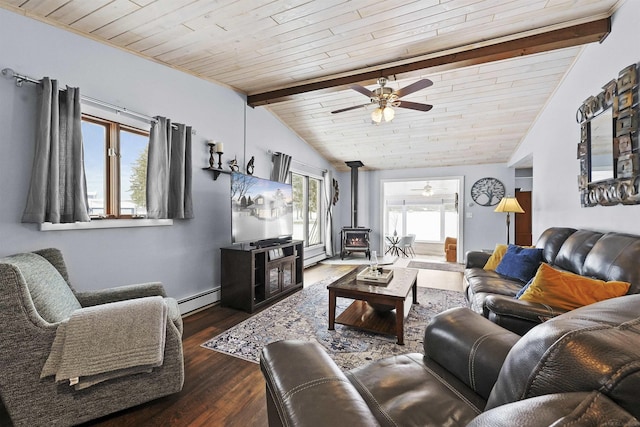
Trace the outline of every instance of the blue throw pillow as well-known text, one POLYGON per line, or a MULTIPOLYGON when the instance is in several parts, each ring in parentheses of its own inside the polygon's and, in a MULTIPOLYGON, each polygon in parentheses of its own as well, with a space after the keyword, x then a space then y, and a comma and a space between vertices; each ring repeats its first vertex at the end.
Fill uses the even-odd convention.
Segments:
POLYGON ((499 274, 506 277, 519 280, 525 283, 535 276, 537 270, 542 260, 542 249, 532 248, 526 248, 515 245, 509 245, 505 254, 495 271, 499 274))

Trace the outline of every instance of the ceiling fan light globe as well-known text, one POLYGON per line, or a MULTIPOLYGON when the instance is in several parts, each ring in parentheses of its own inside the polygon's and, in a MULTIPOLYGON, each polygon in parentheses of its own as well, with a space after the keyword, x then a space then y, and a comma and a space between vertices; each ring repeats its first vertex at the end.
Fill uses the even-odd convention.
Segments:
POLYGON ((395 111, 390 107, 385 107, 382 111, 382 113, 386 122, 389 122, 393 120, 395 116, 395 111))
POLYGON ((382 120, 383 115, 383 111, 382 109, 378 107, 371 113, 371 117, 372 121, 376 123, 380 123, 382 120))

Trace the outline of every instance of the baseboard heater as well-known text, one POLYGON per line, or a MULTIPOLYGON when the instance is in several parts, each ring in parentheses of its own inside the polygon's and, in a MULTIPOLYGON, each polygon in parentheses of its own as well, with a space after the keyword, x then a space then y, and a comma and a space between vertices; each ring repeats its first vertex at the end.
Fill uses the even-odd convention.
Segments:
POLYGON ((178 300, 178 303, 181 315, 184 315, 199 309, 220 301, 220 287, 218 287, 213 289, 205 291, 195 295, 178 300))

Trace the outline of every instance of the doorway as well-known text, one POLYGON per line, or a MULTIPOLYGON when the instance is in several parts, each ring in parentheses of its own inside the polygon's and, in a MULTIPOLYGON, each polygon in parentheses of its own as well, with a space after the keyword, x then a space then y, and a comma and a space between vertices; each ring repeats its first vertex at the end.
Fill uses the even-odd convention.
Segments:
POLYGON ((520 189, 516 189, 515 196, 518 202, 524 211, 524 213, 515 213, 515 244, 521 246, 531 246, 532 242, 532 216, 531 212, 532 208, 532 191, 523 191, 520 189))
POLYGON ((387 236, 394 236, 399 237, 411 235, 415 235, 415 241, 413 249, 416 255, 420 255, 445 259, 444 243, 446 238, 453 238, 457 240, 458 253, 456 255, 457 262, 461 262, 463 253, 462 248, 463 224, 462 217, 459 213, 463 203, 461 190, 464 186, 464 177, 431 177, 424 178, 397 180, 382 180, 382 202, 381 227, 384 242, 388 241, 387 236))

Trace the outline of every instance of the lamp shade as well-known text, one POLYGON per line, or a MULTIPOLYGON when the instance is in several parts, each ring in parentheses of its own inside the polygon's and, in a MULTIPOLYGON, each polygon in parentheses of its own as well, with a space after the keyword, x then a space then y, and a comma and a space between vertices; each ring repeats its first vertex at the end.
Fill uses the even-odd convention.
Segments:
POLYGON ((392 108, 387 106, 382 110, 384 117, 385 121, 388 122, 393 120, 395 116, 395 112, 392 108))
POLYGON ((372 121, 376 123, 380 123, 382 120, 383 111, 382 109, 378 107, 371 113, 371 117, 372 121))
POLYGON ((524 213, 524 211, 520 205, 515 197, 503 197, 493 212, 505 212, 524 213))

